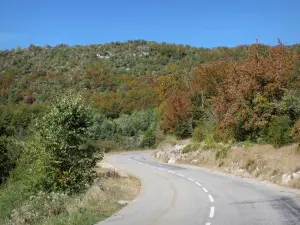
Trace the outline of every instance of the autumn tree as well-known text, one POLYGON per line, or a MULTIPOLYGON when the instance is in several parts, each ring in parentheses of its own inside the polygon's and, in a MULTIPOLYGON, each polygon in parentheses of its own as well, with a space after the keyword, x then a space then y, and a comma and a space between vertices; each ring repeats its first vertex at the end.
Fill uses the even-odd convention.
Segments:
POLYGON ((233 137, 239 140, 243 140, 250 136, 253 140, 258 137, 266 126, 270 123, 272 116, 277 114, 279 109, 277 108, 275 103, 282 100, 286 89, 289 87, 292 77, 293 64, 295 59, 279 41, 279 46, 271 47, 261 54, 261 46, 257 44, 251 46, 248 51, 248 59, 237 62, 233 62, 228 66, 234 69, 229 76, 217 86, 217 94, 213 99, 213 108, 219 118, 218 129, 231 133, 233 137))

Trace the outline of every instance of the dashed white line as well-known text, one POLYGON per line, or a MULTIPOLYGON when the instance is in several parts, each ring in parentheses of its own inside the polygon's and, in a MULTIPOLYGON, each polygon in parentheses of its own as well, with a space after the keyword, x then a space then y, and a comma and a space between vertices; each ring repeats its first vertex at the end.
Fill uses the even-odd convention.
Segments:
POLYGON ((210 209, 210 212, 209 217, 212 218, 214 217, 214 209, 215 209, 213 205, 210 209))
POLYGON ((200 184, 201 183, 196 182, 195 183, 195 184, 201 187, 203 186, 200 184))
MULTIPOLYGON (((144 165, 148 167, 150 167, 161 170, 162 171, 164 171, 165 169, 157 167, 143 163, 139 162, 135 160, 131 159, 128 156, 128 159, 136 162, 142 165, 144 165)), ((191 178, 188 177, 187 179, 190 181, 194 182, 197 185, 203 188, 203 191, 207 193, 209 191, 206 188, 202 187, 202 186, 201 184, 195 181, 191 178)), ((210 212, 209 217, 212 218, 214 217, 215 209, 215 207, 213 206, 210 207, 210 212)), ((213 197, 210 195, 208 195, 208 196, 210 200, 210 202, 212 202, 213 204, 214 200, 213 197)), ((166 170, 166 171, 170 173, 174 174, 176 173, 170 170, 166 170)), ((179 173, 176 174, 181 177, 185 177, 185 176, 179 173)), ((212 225, 210 224, 212 223, 208 222, 204 225, 212 225)))
POLYGON ((208 195, 209 198, 212 203, 214 202, 214 200, 212 196, 210 195, 208 195))

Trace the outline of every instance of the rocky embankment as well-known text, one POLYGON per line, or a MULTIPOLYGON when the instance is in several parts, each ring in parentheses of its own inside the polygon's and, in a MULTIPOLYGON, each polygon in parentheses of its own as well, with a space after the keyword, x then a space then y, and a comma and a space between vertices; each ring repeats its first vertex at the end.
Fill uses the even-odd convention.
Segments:
POLYGON ((201 145, 191 144, 189 140, 183 143, 171 144, 165 144, 153 153, 153 157, 166 163, 178 163, 191 164, 196 166, 219 170, 228 173, 239 176, 257 179, 263 181, 269 181, 281 185, 296 188, 300 188, 300 154, 295 151, 296 145, 289 146, 279 149, 275 149, 269 145, 257 145, 249 147, 240 146, 242 147, 233 146, 226 149, 224 151, 223 157, 217 157, 218 150, 204 148, 206 150, 201 149, 201 145))

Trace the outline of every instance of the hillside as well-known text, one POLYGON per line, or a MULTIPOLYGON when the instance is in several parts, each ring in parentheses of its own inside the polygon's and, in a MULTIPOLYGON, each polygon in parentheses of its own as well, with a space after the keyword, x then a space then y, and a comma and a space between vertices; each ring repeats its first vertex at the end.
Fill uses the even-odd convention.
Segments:
MULTIPOLYGON (((282 150, 289 158, 300 153, 300 45, 285 46, 279 41, 277 46, 269 46, 258 44, 240 46, 233 48, 221 47, 213 49, 197 48, 188 46, 141 41, 129 41, 124 43, 117 42, 105 45, 40 47, 32 45, 26 49, 17 48, 10 51, 0 51, 0 188, 4 195, 0 196, 0 222, 14 217, 13 213, 21 209, 29 196, 38 196, 38 193, 60 193, 75 196, 86 191, 87 184, 92 184, 95 178, 94 169, 97 160, 101 159, 104 152, 142 148, 152 148, 156 146, 170 134, 179 139, 192 138, 196 146, 187 146, 184 151, 193 155, 199 148, 208 150, 211 159, 217 165, 230 165, 231 149, 243 143, 249 145, 271 144, 276 149, 293 144, 291 152, 282 150)), ((269 152, 264 152, 265 159, 269 156, 269 152)), ((256 164, 251 158, 249 163, 256 164)), ((292 170, 299 166, 296 163, 292 170)), ((44 219, 39 217, 38 222, 44 219)))
MULTIPOLYGON (((32 45, 25 49, 17 48, 10 50, 0 51, 0 74, 5 74, 11 72, 18 75, 25 75, 34 73, 38 76, 42 76, 47 74, 67 74, 72 75, 85 72, 91 62, 102 60, 114 75, 131 75, 137 77, 151 75, 163 75, 167 74, 167 68, 171 65, 177 65, 186 72, 190 72, 192 68, 199 64, 220 59, 228 60, 233 59, 235 60, 245 58, 247 54, 247 50, 249 46, 238 46, 234 48, 223 47, 219 47, 211 49, 207 48, 198 48, 185 45, 181 45, 151 42, 141 40, 137 41, 119 42, 114 42, 107 44, 103 44, 84 46, 70 46, 63 44, 54 47, 48 46, 43 47, 32 45)), ((288 46, 293 51, 300 51, 300 45, 288 46)), ((262 45, 262 48, 269 48, 262 45)))

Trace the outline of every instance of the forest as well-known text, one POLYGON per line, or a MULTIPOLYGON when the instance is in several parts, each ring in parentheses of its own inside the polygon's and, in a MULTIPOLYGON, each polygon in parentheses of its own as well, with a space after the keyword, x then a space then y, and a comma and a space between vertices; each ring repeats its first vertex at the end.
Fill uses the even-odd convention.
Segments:
POLYGON ((179 139, 191 138, 197 142, 218 143, 250 142, 260 144, 268 143, 278 147, 300 142, 300 45, 285 46, 279 39, 277 46, 270 46, 258 43, 234 47, 200 48, 184 45, 139 41, 115 42, 107 44, 83 46, 69 46, 62 44, 54 47, 33 45, 23 49, 19 47, 11 50, 0 51, 0 183, 2 191, 0 198, 0 221, 11 216, 14 208, 22 204, 23 200, 41 191, 73 194, 81 192, 93 179, 92 169, 105 152, 123 149, 153 148, 168 135, 174 135, 179 139), (9 197, 13 191, 20 193, 14 200, 9 197))

